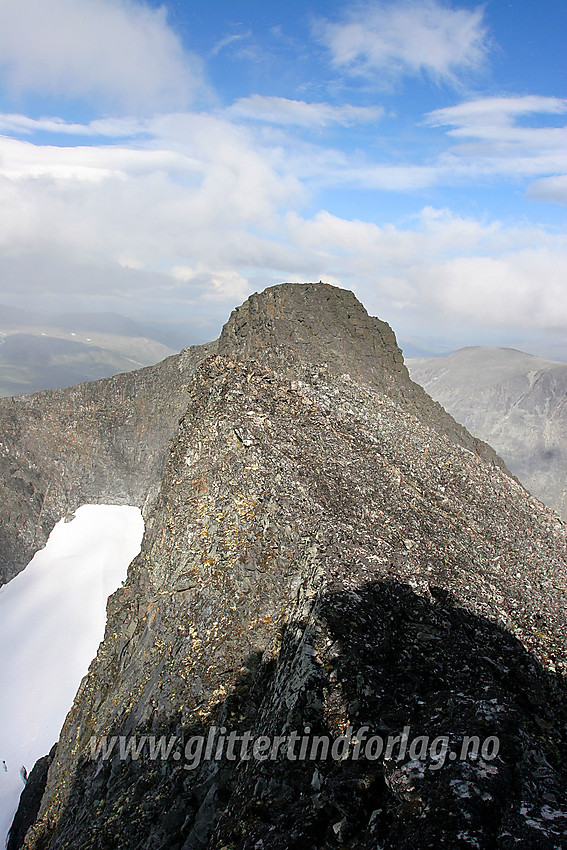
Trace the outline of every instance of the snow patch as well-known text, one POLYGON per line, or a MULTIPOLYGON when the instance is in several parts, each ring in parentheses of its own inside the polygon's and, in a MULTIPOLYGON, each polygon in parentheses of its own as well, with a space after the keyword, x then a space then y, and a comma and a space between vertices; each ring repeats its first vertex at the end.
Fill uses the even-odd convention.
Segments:
POLYGON ((77 510, 72 521, 61 520, 54 528, 45 547, 37 553, 25 570, 0 589, 0 848, 4 845, 23 787, 20 769, 24 766, 30 772, 38 758, 48 753, 56 741, 79 686, 104 636, 107 597, 118 588, 126 577, 129 564, 140 550, 144 527, 140 509, 128 506, 86 505, 77 510))

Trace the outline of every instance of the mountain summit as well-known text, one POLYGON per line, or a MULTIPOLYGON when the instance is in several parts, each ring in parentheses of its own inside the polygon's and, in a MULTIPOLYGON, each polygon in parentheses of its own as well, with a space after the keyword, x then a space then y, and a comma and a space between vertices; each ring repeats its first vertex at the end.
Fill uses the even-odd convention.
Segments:
POLYGON ((253 356, 286 374, 298 374, 297 370, 317 363, 337 373, 348 372, 395 397, 422 408, 430 423, 473 451, 501 463, 489 446, 474 438, 410 379, 392 331, 387 324, 369 316, 352 292, 320 283, 279 285, 252 296, 232 313, 218 341, 188 348, 153 366, 65 389, 45 391, 0 400, 0 585, 11 578, 28 563, 35 551, 43 545, 57 520, 89 501, 148 506, 158 490, 170 443, 187 404, 186 387, 199 364, 215 352, 244 360, 253 356))
POLYGON ((283 371, 295 370, 301 362, 325 364, 338 373, 354 371, 354 377, 361 378, 382 387, 396 388, 395 378, 405 373, 403 358, 391 329, 386 323, 370 316, 353 293, 321 282, 317 284, 283 284, 253 295, 241 306, 235 309, 222 331, 217 353, 245 360, 254 357, 268 361, 283 371))
MULTIPOLYGON (((410 380, 389 326, 369 316, 352 294, 321 283, 277 286, 251 298, 231 316, 217 343, 136 376, 135 413, 126 420, 121 380, 91 385, 88 409, 80 416, 81 389, 37 398, 49 423, 57 405, 75 406, 74 440, 60 441, 59 461, 100 467, 98 477, 118 489, 135 478, 135 459, 153 439, 151 473, 144 467, 138 493, 145 501, 146 531, 140 555, 132 562, 125 584, 109 600, 105 638, 68 715, 50 767, 38 815, 22 845, 33 850, 72 848, 197 850, 201 848, 287 848, 560 847, 567 827, 566 672, 567 668, 565 528, 557 516, 525 491, 490 448, 472 437, 410 380), (114 401, 94 448, 82 440, 97 406, 114 401), (102 452, 119 433, 135 440, 121 448, 131 467, 102 452), (122 417, 115 431, 113 409, 122 417)), ((36 486, 48 487, 41 469, 52 469, 52 437, 44 426, 44 447, 34 434, 36 486)), ((12 433, 21 456, 31 437, 12 406, 12 433)))

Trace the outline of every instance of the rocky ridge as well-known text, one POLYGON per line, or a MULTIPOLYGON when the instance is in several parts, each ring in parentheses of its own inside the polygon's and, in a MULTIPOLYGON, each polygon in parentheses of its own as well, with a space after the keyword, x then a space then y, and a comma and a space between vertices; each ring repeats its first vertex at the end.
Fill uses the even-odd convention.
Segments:
POLYGON ((157 491, 166 462, 168 445, 186 405, 186 386, 196 365, 216 349, 213 344, 191 347, 153 366, 69 388, 0 399, 0 585, 6 582, 24 568, 36 551, 43 546, 56 522, 86 502, 143 505, 157 491))
POLYGON ((243 357, 256 350, 278 368, 292 371, 305 355, 307 361, 325 363, 337 372, 353 367, 364 379, 422 406, 433 425, 483 456, 495 457, 492 449, 469 434, 420 388, 411 382, 389 325, 369 316, 353 294, 324 284, 287 285, 253 296, 232 314, 218 341, 191 347, 153 366, 68 388, 0 399, 0 584, 7 582, 28 563, 35 551, 43 546, 56 521, 85 502, 131 504, 143 507, 157 492, 167 456, 168 447, 187 404, 186 387, 197 365, 216 351, 243 357))
POLYGON ((565 528, 556 515, 528 494, 491 450, 459 427, 408 378, 390 328, 369 317, 350 293, 315 284, 277 287, 251 299, 230 318, 215 353, 197 366, 157 496, 148 510, 145 540, 123 587, 109 601, 106 635, 65 723, 49 774, 38 818, 24 839, 26 848, 162 848, 188 850, 193 848, 416 847, 561 847, 567 825, 566 674, 567 668, 565 528), (283 750, 266 760, 205 759, 191 771, 181 758, 91 758, 92 737, 139 734, 175 736, 180 740, 218 728, 255 737, 309 732, 333 738, 366 725, 376 735, 446 736, 456 752, 467 735, 499 738, 500 750, 496 759, 469 756, 439 763, 433 756, 290 761, 283 750))

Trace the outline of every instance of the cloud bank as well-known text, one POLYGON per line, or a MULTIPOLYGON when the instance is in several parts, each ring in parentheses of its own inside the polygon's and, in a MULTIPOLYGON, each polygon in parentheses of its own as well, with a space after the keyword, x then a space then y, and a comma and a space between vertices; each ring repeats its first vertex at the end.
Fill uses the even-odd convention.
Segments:
POLYGON ((376 122, 382 115, 384 111, 382 107, 360 107, 349 105, 337 106, 322 102, 313 103, 272 96, 254 95, 250 97, 238 99, 227 111, 228 115, 237 119, 241 118, 283 125, 296 125, 307 127, 321 128, 334 124, 339 124, 343 126, 366 122, 376 122))
MULTIPOLYGON (((222 317, 253 290, 284 280, 328 280, 354 289, 370 310, 403 328, 405 322, 518 329, 567 330, 567 310, 560 277, 567 265, 566 240, 552 227, 527 224, 522 215, 497 216, 467 202, 459 215, 450 202, 482 186, 521 199, 567 203, 566 100, 534 94, 466 97, 462 80, 486 67, 490 44, 482 7, 450 7, 434 0, 370 3, 346 6, 341 18, 318 20, 315 26, 325 81, 297 87, 297 97, 260 93, 204 100, 204 64, 183 45, 163 9, 130 0, 5 0, 0 5, 0 79, 15 97, 52 95, 62 107, 59 116, 14 105, 0 113, 0 273, 4 299, 17 303, 23 292, 46 308, 112 309, 140 316, 222 317), (417 114, 401 129, 383 91, 377 103, 376 87, 418 77, 458 88, 457 102, 417 114), (69 98, 82 105, 64 110, 69 98)), ((208 50, 209 59, 228 54, 232 36, 208 50)), ((432 86, 436 105, 442 90, 432 86)))
MULTIPOLYGON (((567 328, 567 306, 563 307, 561 271, 567 264, 567 239, 537 226, 506 224, 427 206, 404 223, 384 225, 347 219, 322 209, 309 216, 301 214, 309 193, 309 162, 317 177, 337 186, 343 180, 379 180, 402 192, 411 179, 429 181, 447 179, 447 164, 442 161, 425 169, 367 165, 357 178, 352 163, 325 156, 305 157, 300 169, 297 160, 306 152, 289 139, 286 147, 264 138, 224 117, 209 114, 179 113, 139 121, 128 144, 41 146, 26 140, 0 138, 0 270, 5 286, 33 288, 39 268, 53 295, 87 294, 92 287, 93 269, 98 270, 97 298, 131 303, 150 312, 159 304, 218 305, 219 314, 248 295, 255 281, 330 279, 355 288, 370 309, 387 316, 419 315, 437 318, 441 315, 497 327, 567 328)), ((104 126, 110 138, 125 131, 121 119, 104 126)), ((438 123, 458 120, 449 110, 428 119, 438 123)), ((41 125, 62 132, 61 121, 45 120, 41 125)), ((477 106, 464 104, 459 115, 470 112, 480 114, 477 106)), ((73 128, 80 139, 93 128, 73 128)))
POLYGON ((2 0, 0 7, 0 73, 4 85, 14 98, 30 93, 85 100, 115 108, 147 112, 187 107, 196 91, 202 86, 202 64, 197 57, 188 53, 168 24, 166 7, 154 8, 129 0, 12 0, 2 0))

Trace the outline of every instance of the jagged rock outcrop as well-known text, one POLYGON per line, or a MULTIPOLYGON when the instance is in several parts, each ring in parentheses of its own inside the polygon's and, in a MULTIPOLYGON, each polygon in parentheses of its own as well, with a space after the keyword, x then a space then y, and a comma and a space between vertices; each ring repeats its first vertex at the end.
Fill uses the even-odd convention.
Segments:
POLYGON ((214 351, 214 344, 190 347, 156 365, 103 380, 60 390, 47 391, 0 400, 0 585, 18 573, 45 542, 56 522, 85 502, 143 505, 159 485, 167 457, 168 445, 186 405, 186 386, 197 364, 214 351))
POLYGON ((294 376, 304 363, 320 364, 338 374, 349 373, 354 378, 371 384, 398 401, 410 403, 436 429, 483 457, 501 463, 490 446, 474 437, 415 383, 411 381, 393 331, 387 323, 370 316, 352 292, 321 283, 317 284, 287 284, 272 287, 249 297, 245 303, 234 310, 219 339, 218 353, 244 360, 250 357, 258 357, 282 374, 294 376))
POLYGON ((561 847, 567 823, 566 674, 567 669, 565 528, 556 515, 530 496, 491 451, 458 427, 409 380, 389 328, 367 317, 351 294, 323 285, 281 286, 253 298, 230 319, 215 355, 201 363, 191 380, 187 408, 173 440, 160 491, 149 512, 142 551, 132 564, 125 585, 109 599, 107 632, 62 730, 38 818, 24 840, 30 850, 149 848, 286 848, 561 847), (447 736, 449 750, 460 753, 464 736, 499 739, 498 756, 483 752, 440 762, 434 752, 353 757, 354 742, 344 758, 288 759, 284 738, 295 732, 335 740, 351 727, 379 736, 447 736), (133 734, 177 736, 169 758, 92 757, 91 740, 133 734), (269 740, 269 758, 190 758, 195 735, 213 735, 214 748, 231 733, 269 740), (319 331, 312 350, 304 326, 319 331), (343 315, 349 303, 357 318, 343 315))
POLYGON ((563 519, 567 520, 567 363, 550 361, 509 348, 486 346, 465 348, 444 357, 414 359, 407 362, 412 377, 470 431, 496 448, 509 467, 532 493, 558 512, 563 519))

